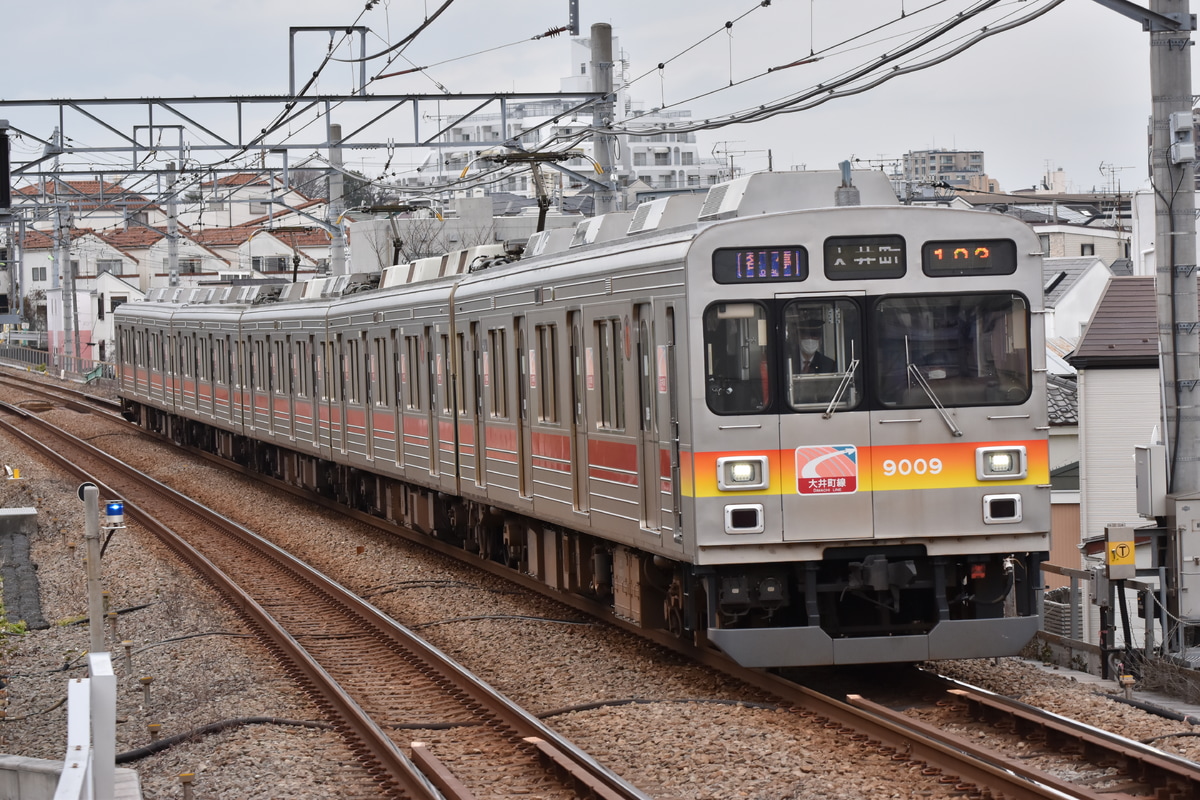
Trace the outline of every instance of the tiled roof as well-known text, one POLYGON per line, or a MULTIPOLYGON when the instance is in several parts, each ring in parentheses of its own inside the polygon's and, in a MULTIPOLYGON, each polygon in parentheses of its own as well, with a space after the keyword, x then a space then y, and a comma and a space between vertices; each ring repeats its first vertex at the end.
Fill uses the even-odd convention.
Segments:
POLYGON ((1111 278, 1070 361, 1075 367, 1157 367, 1159 345, 1154 277, 1149 276, 1111 278))
POLYGON ((18 187, 13 194, 24 198, 37 199, 45 194, 78 209, 94 210, 132 204, 148 207, 156 207, 145 195, 128 189, 118 184, 96 181, 56 181, 50 180, 43 187, 35 185, 18 187))
POLYGON ((1048 258, 1043 261, 1043 268, 1045 300, 1046 306, 1055 307, 1061 298, 1098 259, 1092 256, 1073 258, 1048 258))
POLYGON ((100 238, 110 245, 123 249, 142 249, 150 247, 165 236, 165 231, 139 226, 132 226, 127 229, 109 231, 98 234, 100 238))
POLYGON ((237 226, 233 227, 216 227, 194 228, 190 230, 189 235, 193 240, 209 247, 236 247, 241 245, 257 232, 260 228, 244 226, 237 226))
POLYGON ((1051 374, 1047 374, 1047 398, 1049 421, 1052 426, 1063 426, 1078 425, 1078 401, 1077 384, 1075 380, 1051 374))
POLYGON ((23 245, 25 250, 29 251, 36 250, 48 250, 53 248, 54 244, 53 239, 50 234, 30 228, 25 231, 25 236, 23 245))
POLYGON ((1064 359, 1068 357, 1073 353, 1077 346, 1078 341, 1077 337, 1051 337, 1046 340, 1046 349, 1059 357, 1064 359))
POLYGON ((1114 275, 1129 276, 1133 276, 1133 264, 1131 259, 1125 258, 1119 258, 1114 260, 1110 266, 1110 269, 1114 275))
MULTIPOLYGON (((245 186, 249 185, 262 186, 267 186, 272 184, 272 180, 268 177, 260 173, 239 173, 232 175, 224 176, 218 179, 215 183, 220 186, 245 186)), ((211 182, 205 182, 203 186, 210 186, 215 185, 211 182)))

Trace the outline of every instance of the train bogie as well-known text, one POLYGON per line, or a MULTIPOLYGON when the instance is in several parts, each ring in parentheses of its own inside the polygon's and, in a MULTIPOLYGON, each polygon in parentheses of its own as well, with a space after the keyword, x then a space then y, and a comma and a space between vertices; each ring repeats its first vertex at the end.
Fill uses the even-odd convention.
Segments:
MULTIPOLYGON (((1018 220, 973 212, 902 207, 772 208, 771 203, 807 202, 838 185, 829 173, 757 176, 712 191, 693 223, 680 225, 680 213, 697 210, 690 198, 670 198, 615 231, 616 218, 584 223, 570 243, 539 234, 520 261, 423 280, 386 273, 380 288, 326 299, 241 305, 127 304, 117 311, 123 394, 128 412, 139 424, 519 569, 558 589, 604 601, 622 618, 711 642, 746 665, 785 666, 1015 654, 1038 626, 1038 563, 1048 545, 1049 505, 1040 267, 1035 236, 1018 220)), ((886 198, 882 175, 861 174, 865 197, 886 198)))

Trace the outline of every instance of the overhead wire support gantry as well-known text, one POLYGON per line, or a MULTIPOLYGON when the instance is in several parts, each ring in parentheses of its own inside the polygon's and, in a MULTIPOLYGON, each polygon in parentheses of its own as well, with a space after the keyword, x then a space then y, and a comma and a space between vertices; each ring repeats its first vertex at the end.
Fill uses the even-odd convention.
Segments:
MULTIPOLYGON (((350 123, 339 144, 343 149, 430 148, 463 148, 463 142, 448 141, 445 134, 470 117, 497 107, 501 123, 494 138, 470 142, 472 149, 505 145, 509 104, 568 103, 555 117, 568 117, 589 108, 603 96, 594 92, 568 93, 406 94, 335 94, 301 97, 277 95, 186 97, 0 100, 0 109, 5 109, 10 121, 10 132, 43 146, 52 146, 47 136, 14 112, 19 109, 54 109, 54 115, 42 115, 39 124, 60 124, 64 142, 60 156, 143 152, 155 148, 153 142, 142 142, 121 129, 149 131, 165 127, 164 116, 173 124, 182 123, 194 136, 187 146, 190 153, 292 149, 307 151, 329 147, 327 132, 299 139, 287 129, 290 124, 312 124, 304 118, 312 112, 325 120, 337 107, 344 118, 363 108, 369 113, 368 119, 350 123), (68 141, 81 138, 70 128, 76 115, 81 126, 89 122, 121 141, 110 145, 75 146, 68 141), (268 127, 248 123, 247 107, 287 108, 287 113, 268 127), (136 109, 138 121, 133 125, 105 118, 122 109, 136 109), (196 107, 210 113, 216 107, 232 110, 232 119, 220 120, 195 113, 196 107), (391 122, 394 114, 408 106, 412 115, 403 125, 391 122), (467 106, 465 110, 447 113, 446 104, 467 106), (436 107, 435 114, 423 115, 422 108, 436 107), (425 123, 428 119, 438 120, 432 132, 425 123), (386 136, 377 131, 384 124, 390 126, 386 136), (397 127, 407 135, 397 135, 397 127)), ((13 176, 30 176, 42 157, 24 161, 14 158, 13 176)), ((524 134, 553 123, 548 122, 524 130, 524 134)))

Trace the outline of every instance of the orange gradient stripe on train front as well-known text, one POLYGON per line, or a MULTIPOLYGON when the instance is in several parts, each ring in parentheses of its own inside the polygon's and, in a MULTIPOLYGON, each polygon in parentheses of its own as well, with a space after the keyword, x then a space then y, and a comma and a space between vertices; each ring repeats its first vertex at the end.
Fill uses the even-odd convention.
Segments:
MULTIPOLYGON (((980 442, 863 447, 856 447, 857 467, 856 492, 959 488, 987 486, 1045 485, 1049 483, 1048 447, 1047 441, 1029 440, 1025 441, 980 442), (979 481, 976 476, 976 452, 980 447, 1025 446, 1027 459, 1026 478, 1015 480, 979 481)), ((797 452, 811 446, 791 450, 704 452, 694 454, 691 463, 695 497, 772 495, 781 493, 798 494, 797 452), (723 492, 717 488, 717 459, 734 456, 767 456, 770 473, 770 487, 759 491, 723 492)), ((685 479, 681 488, 686 495, 690 483, 685 479)))

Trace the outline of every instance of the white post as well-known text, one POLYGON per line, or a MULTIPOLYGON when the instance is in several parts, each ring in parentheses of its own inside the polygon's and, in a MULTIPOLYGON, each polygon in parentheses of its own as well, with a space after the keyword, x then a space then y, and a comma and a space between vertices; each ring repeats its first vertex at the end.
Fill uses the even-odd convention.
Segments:
POLYGON ((85 536, 87 559, 87 584, 90 640, 89 645, 90 652, 97 653, 105 651, 103 626, 104 614, 102 598, 101 571, 101 553, 102 545, 99 524, 99 490, 94 484, 88 483, 80 487, 80 495, 85 507, 85 536))
POLYGON ((67 721, 68 735, 67 752, 64 759, 63 770, 56 788, 54 800, 78 800, 86 795, 86 785, 88 778, 88 767, 91 753, 89 743, 90 712, 88 695, 89 691, 89 679, 71 679, 68 684, 68 702, 67 721))
POLYGON ((94 800, 113 800, 115 788, 115 739, 117 683, 109 652, 94 652, 89 654, 90 704, 92 752, 92 764, 91 771, 94 800))

